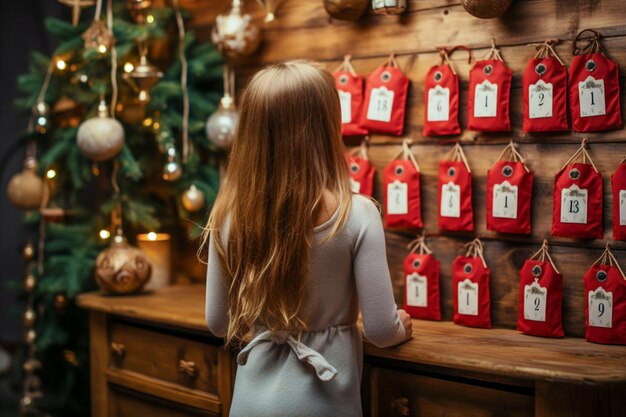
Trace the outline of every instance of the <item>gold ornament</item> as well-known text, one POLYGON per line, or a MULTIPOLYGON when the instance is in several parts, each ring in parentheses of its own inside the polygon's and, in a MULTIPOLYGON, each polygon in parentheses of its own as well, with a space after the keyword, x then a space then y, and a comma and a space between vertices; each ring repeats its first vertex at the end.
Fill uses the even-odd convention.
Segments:
POLYGON ((193 183, 188 189, 184 191, 181 198, 182 204, 185 209, 190 212, 197 212, 204 207, 205 200, 205 196, 203 192, 196 187, 193 183))
POLYGON ((354 21, 359 19, 367 9, 370 0, 324 0, 324 7, 327 13, 332 17, 336 19, 343 20, 354 21))
POLYGON ((96 282, 100 289, 108 293, 121 294, 128 294, 140 291, 150 278, 151 274, 151 265, 147 257, 139 248, 129 245, 126 240, 122 235, 116 235, 110 246, 99 254, 96 260, 95 276, 96 282))
POLYGON ((122 78, 129 82, 129 83, 137 93, 140 102, 150 102, 150 97, 149 92, 164 74, 155 66, 148 62, 146 48, 142 48, 139 64, 133 67, 132 71, 123 73, 122 78))
POLYGON ((66 96, 62 96, 52 107, 52 114, 55 125, 63 128, 70 127, 77 127, 82 120, 84 112, 83 106, 76 101, 66 96))
POLYGON ((72 23, 74 27, 78 24, 82 8, 91 7, 96 3, 95 0, 57 0, 62 4, 68 7, 71 7, 72 19, 72 23))
POLYGON ((22 256, 24 260, 30 260, 33 258, 34 254, 34 248, 31 242, 29 242, 23 247, 22 256))
POLYGON ((23 323, 25 327, 30 328, 34 325, 36 319, 36 315, 34 310, 30 307, 25 310, 23 318, 23 323))
POLYGON ((29 345, 32 345, 35 341, 36 337, 36 333, 34 329, 31 328, 26 331, 25 338, 25 343, 29 345))
POLYGON ((384 14, 389 15, 400 14, 404 12, 407 8, 407 4, 406 0, 372 0, 372 12, 378 14, 384 14))
POLYGON ((120 122, 115 119, 108 116, 107 105, 103 99, 98 106, 98 116, 85 121, 79 126, 77 134, 77 144, 82 153, 87 157, 96 162, 110 159, 119 153, 124 143, 124 130, 120 122))
POLYGON ((513 0, 463 0, 461 3, 465 10, 470 14, 478 18, 485 19, 489 19, 499 17, 504 14, 511 5, 513 0))
POLYGON ((142 24, 146 23, 147 16, 149 15, 149 12, 152 7, 152 0, 127 0, 127 7, 131 16, 136 24, 142 24))
POLYGON ((114 40, 113 34, 104 21, 98 20, 93 20, 91 24, 83 34, 81 35, 84 41, 84 49, 95 49, 98 53, 103 54, 110 50, 114 40))
POLYGON ((43 180, 36 172, 36 160, 33 158, 26 158, 23 171, 12 176, 8 184, 7 190, 8 198, 15 207, 24 210, 34 210, 40 207, 44 192, 44 184, 43 180))
POLYGON ((135 125, 139 124, 146 119, 146 103, 141 101, 136 97, 129 97, 128 99, 118 103, 116 107, 116 114, 122 121, 126 123, 135 125))
POLYGON ((230 57, 234 58, 246 56, 252 54, 258 47, 261 41, 261 33, 259 29, 252 21, 252 17, 248 14, 242 14, 240 0, 233 0, 231 9, 229 13, 218 15, 211 35, 213 42, 222 53, 230 57))
POLYGON ((48 105, 44 102, 38 102, 33 108, 32 112, 34 120, 34 128, 37 132, 41 134, 45 134, 48 130, 49 126, 49 116, 50 110, 48 105))
POLYGON ((36 279, 34 275, 30 274, 24 278, 23 286, 24 290, 28 292, 32 292, 34 289, 36 285, 36 279))

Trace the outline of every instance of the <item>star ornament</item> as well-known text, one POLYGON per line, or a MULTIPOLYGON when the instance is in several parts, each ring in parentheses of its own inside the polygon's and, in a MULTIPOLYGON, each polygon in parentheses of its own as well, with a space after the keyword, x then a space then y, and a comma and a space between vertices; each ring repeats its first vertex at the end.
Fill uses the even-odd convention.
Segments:
POLYGON ((72 23, 74 27, 78 24, 81 12, 83 8, 91 7, 95 4, 95 0, 57 0, 62 4, 66 6, 71 8, 72 18, 72 23))

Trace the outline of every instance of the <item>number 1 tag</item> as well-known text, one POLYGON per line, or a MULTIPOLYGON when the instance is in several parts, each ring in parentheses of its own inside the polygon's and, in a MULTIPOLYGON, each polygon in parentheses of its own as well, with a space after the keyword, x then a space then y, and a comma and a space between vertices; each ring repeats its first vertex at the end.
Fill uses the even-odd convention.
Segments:
POLYGON ((342 123, 345 124, 352 122, 351 105, 351 93, 342 90, 338 90, 339 97, 340 101, 341 117, 342 123))
POLYGON ((397 180, 388 185, 387 194, 387 214, 408 214, 408 187, 407 183, 403 183, 397 180))
POLYGON ((475 283, 470 280, 466 278, 466 279, 458 284, 458 314, 478 316, 478 283, 475 283))
POLYGON ((542 118, 547 118, 552 117, 553 91, 553 87, 552 83, 546 83, 542 80, 538 80, 536 84, 531 84, 529 87, 529 119, 542 118))
POLYGON ((507 181, 502 182, 504 183, 494 185, 493 192, 492 216, 499 218, 508 218, 515 219, 517 218, 518 186, 513 186, 507 181))
POLYGON ((589 291, 588 296, 589 326, 609 328, 612 328, 613 292, 606 292, 602 287, 598 287, 595 291, 589 291))
POLYGON ((626 190, 620 190, 619 193, 619 225, 621 226, 625 226, 626 224, 626 190))
POLYGON ((570 188, 564 188, 561 192, 561 223, 568 223, 587 224, 587 213, 588 191, 587 189, 581 189, 574 183, 570 188))
POLYGON ((438 85, 433 88, 430 88, 428 92, 428 100, 427 121, 449 121, 449 110, 450 92, 449 88, 443 88, 438 85))
POLYGON ((487 79, 481 83, 477 85, 476 84, 474 106, 474 117, 496 117, 497 111, 498 85, 490 83, 487 79))
POLYGON ((441 200, 440 205, 440 215, 443 217, 449 217, 460 218, 460 186, 452 182, 448 182, 448 183, 442 186, 441 200))
POLYGON ((375 121, 388 122, 391 120, 391 116, 395 91, 388 90, 385 86, 380 86, 382 87, 372 89, 367 114, 367 119, 375 121))
POLYGON ((529 320, 542 322, 546 322, 546 319, 547 288, 542 287, 536 282, 534 282, 530 285, 524 285, 524 319, 529 320))
POLYGON ((415 307, 427 307, 427 277, 420 275, 416 273, 411 274, 406 276, 406 287, 407 305, 415 307))
POLYGON ((588 117, 602 115, 606 115, 605 100, 604 79, 597 80, 591 76, 588 76, 585 81, 579 83, 580 117, 588 117))
POLYGON ((357 181, 352 178, 350 178, 350 183, 352 192, 357 193, 357 194, 360 193, 361 183, 357 181))

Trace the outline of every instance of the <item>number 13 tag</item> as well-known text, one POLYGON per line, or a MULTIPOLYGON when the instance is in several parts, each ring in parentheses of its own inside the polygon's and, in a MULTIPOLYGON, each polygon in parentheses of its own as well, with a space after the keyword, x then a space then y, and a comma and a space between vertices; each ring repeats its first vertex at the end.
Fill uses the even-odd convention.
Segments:
POLYGON ((575 183, 569 188, 564 188, 561 193, 561 223, 568 223, 587 224, 587 213, 588 189, 580 189, 575 183))
POLYGON ((459 282, 458 287, 458 313, 460 314, 478 316, 478 292, 479 288, 478 283, 475 283, 468 279, 463 280, 465 281, 459 282))
POLYGON ((427 277, 415 273, 406 276, 406 285, 407 305, 415 307, 427 307, 427 277))
POLYGON ((530 285, 525 285, 524 290, 524 319, 529 320, 542 322, 546 322, 546 312, 547 288, 542 287, 536 282, 534 282, 530 285))
POLYGON ((595 291, 589 291, 588 296, 589 326, 609 328, 612 328, 613 292, 606 292, 602 287, 598 287, 595 291))

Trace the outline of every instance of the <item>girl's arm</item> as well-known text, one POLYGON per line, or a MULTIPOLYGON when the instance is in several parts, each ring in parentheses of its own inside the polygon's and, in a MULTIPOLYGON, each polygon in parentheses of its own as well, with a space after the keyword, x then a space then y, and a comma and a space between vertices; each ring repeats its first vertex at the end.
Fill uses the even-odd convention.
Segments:
POLYGON ((209 250, 207 270, 206 289, 206 321, 209 329, 214 336, 222 337, 226 335, 228 324, 228 316, 227 301, 228 297, 227 276, 224 271, 218 256, 213 236, 209 236, 209 250))

